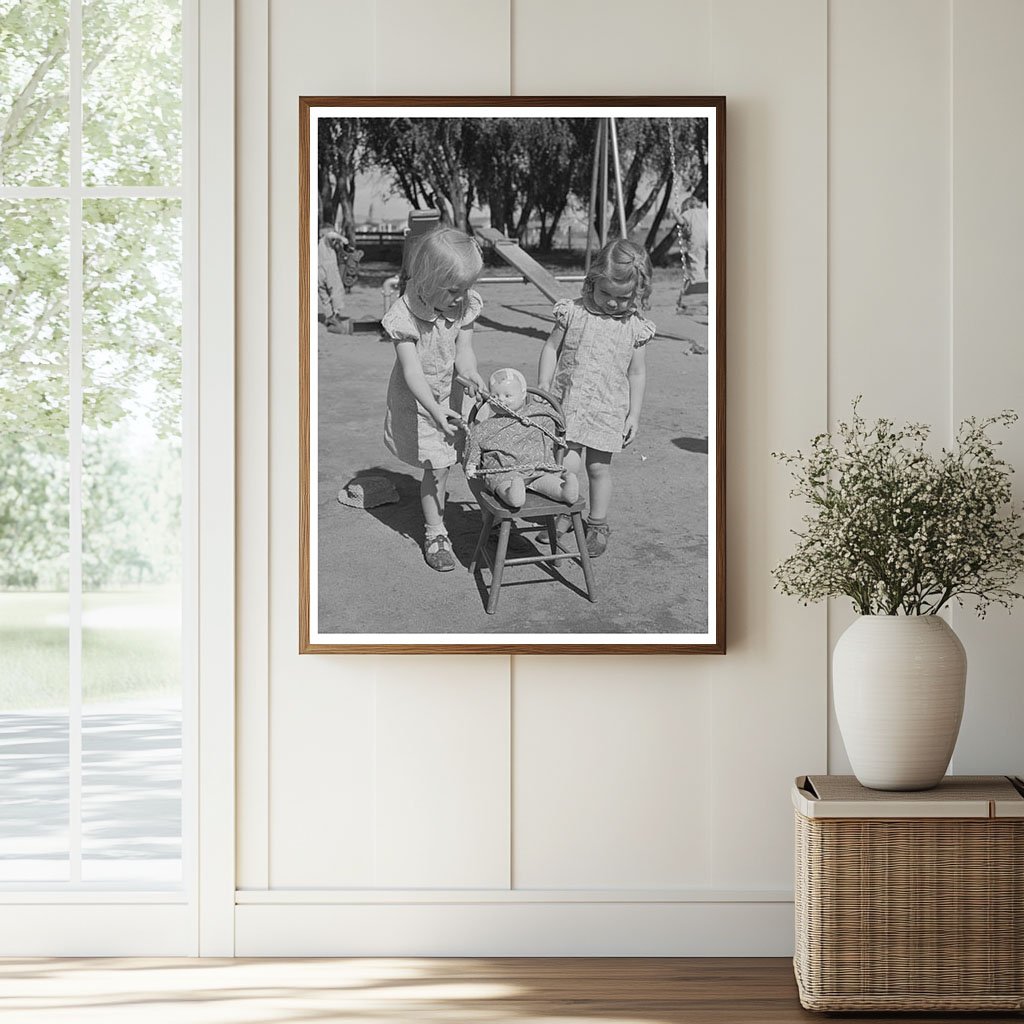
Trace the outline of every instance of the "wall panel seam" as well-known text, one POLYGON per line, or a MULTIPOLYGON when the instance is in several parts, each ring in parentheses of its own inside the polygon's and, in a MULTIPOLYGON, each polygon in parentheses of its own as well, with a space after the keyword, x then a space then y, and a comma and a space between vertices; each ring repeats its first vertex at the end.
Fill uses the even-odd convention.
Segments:
POLYGON ((236 223, 239 236, 255 232, 254 244, 239 245, 235 253, 239 285, 236 299, 238 376, 243 385, 236 414, 239 445, 236 457, 240 472, 237 517, 238 567, 250 577, 245 584, 236 576, 236 599, 239 609, 237 642, 239 719, 237 748, 239 839, 236 861, 240 871, 249 863, 248 877, 270 883, 270 597, 270 368, 269 364, 270 266, 269 228, 270 220, 270 63, 269 0, 254 0, 239 10, 240 20, 236 27, 236 69, 240 90, 237 104, 236 167, 241 169, 236 180, 236 223), (253 144, 263 159, 246 162, 242 155, 253 144), (243 511, 257 505, 263 514, 254 518, 243 511), (249 378, 242 368, 253 363, 259 369, 249 378), (252 793, 246 805, 241 799, 252 793), (249 207, 255 215, 245 216, 249 207))

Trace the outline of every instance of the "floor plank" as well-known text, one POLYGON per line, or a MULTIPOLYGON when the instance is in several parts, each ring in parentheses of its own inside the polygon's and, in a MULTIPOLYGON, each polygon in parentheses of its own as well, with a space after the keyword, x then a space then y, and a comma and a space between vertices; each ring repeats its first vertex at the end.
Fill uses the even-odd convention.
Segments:
MULTIPOLYGON (((801 1010, 788 958, 442 959, 403 958, 359 959, 26 959, 0 959, 0 1019, 5 1024, 319 1024, 338 1021, 350 1024, 434 1024, 438 1022, 468 1024, 793 1024, 829 1018, 801 1010)), ((1021 1014, 843 1015, 852 1022, 911 1021, 915 1024, 976 1020, 994 1024, 1021 1024, 1021 1014)))

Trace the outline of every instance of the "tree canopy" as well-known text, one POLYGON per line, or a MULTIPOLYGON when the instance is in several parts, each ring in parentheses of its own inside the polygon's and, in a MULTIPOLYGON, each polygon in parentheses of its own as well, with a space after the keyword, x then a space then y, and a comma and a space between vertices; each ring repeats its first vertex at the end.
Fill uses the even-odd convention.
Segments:
MULTIPOLYGON (((406 118, 324 118, 320 120, 320 204, 322 219, 335 220, 339 205, 343 210, 342 220, 350 230, 354 228, 353 210, 357 171, 375 167, 389 175, 397 191, 416 209, 431 207, 441 210, 443 222, 468 230, 472 211, 488 208, 492 225, 521 240, 530 224, 539 225, 541 249, 549 248, 565 211, 588 209, 597 118, 538 117, 406 118)), ((632 236, 643 226, 642 242, 658 256, 669 246, 680 200, 692 194, 707 197, 707 122, 703 119, 650 118, 617 118, 627 230, 632 236)))

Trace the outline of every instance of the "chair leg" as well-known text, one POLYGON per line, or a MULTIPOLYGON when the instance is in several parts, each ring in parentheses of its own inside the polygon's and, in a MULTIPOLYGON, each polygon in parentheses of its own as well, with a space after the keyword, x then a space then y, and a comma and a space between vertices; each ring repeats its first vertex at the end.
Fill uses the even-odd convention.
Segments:
POLYGON ((587 548, 581 513, 577 512, 571 516, 573 528, 577 543, 586 585, 588 599, 592 602, 596 602, 596 589, 591 566, 589 553, 587 548))
POLYGON ((494 614, 498 601, 511 526, 511 520, 506 519, 501 522, 492 574, 492 578, 487 609, 487 614, 494 614))
POLYGON ((490 512, 484 511, 482 514, 482 528, 472 558, 469 568, 469 572, 471 575, 475 573, 480 555, 486 542, 492 526, 493 522, 490 512))
POLYGON ((556 553, 558 549, 557 533, 555 523, 556 521, 554 516, 549 516, 546 521, 548 538, 549 539, 550 549, 552 554, 556 553))

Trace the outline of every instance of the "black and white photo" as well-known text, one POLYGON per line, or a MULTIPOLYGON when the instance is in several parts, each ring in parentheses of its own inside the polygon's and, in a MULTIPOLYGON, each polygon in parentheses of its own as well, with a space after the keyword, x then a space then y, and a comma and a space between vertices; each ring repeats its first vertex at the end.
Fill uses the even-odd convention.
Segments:
POLYGON ((363 651, 724 652, 724 99, 313 99, 300 100, 300 600, 300 649, 305 652, 363 651))

